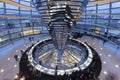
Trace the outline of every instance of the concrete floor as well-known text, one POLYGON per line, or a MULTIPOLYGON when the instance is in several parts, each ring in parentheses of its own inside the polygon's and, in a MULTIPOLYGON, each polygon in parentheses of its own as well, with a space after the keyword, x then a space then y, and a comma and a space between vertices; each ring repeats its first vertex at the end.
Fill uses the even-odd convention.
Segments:
MULTIPOLYGON (((49 36, 44 36, 45 34, 43 35, 37 35, 35 36, 35 40, 33 42, 29 42, 29 41, 28 37, 23 38, 25 39, 21 39, 19 40, 14 42, 14 44, 10 44, 6 46, 5 46, 2 48, 0 48, 0 80, 14 80, 15 77, 19 70, 19 62, 15 61, 14 56, 15 54, 19 55, 20 58, 21 56, 20 50, 26 50, 28 46, 29 46, 33 43, 34 43, 39 39, 41 40, 48 37, 49 36)), ((102 70, 100 76, 100 80, 106 80, 105 77, 110 73, 114 73, 117 78, 116 80, 120 80, 120 49, 116 48, 115 45, 109 44, 111 43, 105 43, 103 46, 102 40, 98 40, 98 39, 86 36, 83 36, 80 40, 84 42, 86 42, 92 47, 96 50, 101 57, 102 63, 102 70)))

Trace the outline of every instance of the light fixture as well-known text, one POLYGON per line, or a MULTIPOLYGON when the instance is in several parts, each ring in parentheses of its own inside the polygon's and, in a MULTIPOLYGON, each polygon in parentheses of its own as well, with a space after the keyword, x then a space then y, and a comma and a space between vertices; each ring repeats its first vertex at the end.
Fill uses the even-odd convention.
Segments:
POLYGON ((0 37, 0 42, 2 42, 2 39, 0 37))
POLYGON ((65 6, 67 3, 68 2, 64 2, 65 6))
POLYGON ((13 78, 17 79, 18 77, 18 75, 14 75, 16 76, 13 78))
POLYGON ((102 50, 103 50, 103 48, 99 48, 102 50))
POLYGON ((6 59, 9 61, 10 59, 11 58, 6 59))
POLYGON ((109 57, 111 57, 110 53, 108 56, 109 57))
POLYGON ((101 52, 99 55, 102 56, 101 52))
POLYGON ((106 61, 103 61, 104 64, 106 64, 106 61))
POLYGON ((107 71, 102 72, 106 75, 107 75, 107 71))
POLYGON ((57 1, 56 5, 59 6, 59 3, 57 1))
POLYGON ((1 73, 4 72, 4 69, 1 69, 0 71, 1 73))
POLYGON ((17 67, 16 63, 14 66, 15 67, 17 67))
POLYGON ((115 67, 118 68, 119 68, 119 65, 116 64, 115 67))
POLYGON ((20 59, 20 56, 17 57, 20 59))
POLYGON ((20 78, 20 80, 25 80, 24 76, 23 78, 20 78))
POLYGON ((18 50, 15 51, 18 52, 18 50))

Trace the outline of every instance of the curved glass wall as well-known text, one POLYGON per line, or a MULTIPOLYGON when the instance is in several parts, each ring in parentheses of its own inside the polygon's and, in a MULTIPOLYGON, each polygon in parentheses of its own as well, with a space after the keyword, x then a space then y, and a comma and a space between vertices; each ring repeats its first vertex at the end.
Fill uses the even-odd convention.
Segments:
MULTIPOLYGON (((4 44, 4 41, 6 44, 6 40, 8 42, 16 38, 18 38, 22 36, 25 36, 33 34, 37 34, 48 30, 45 27, 45 25, 37 11, 33 9, 24 8, 12 5, 6 3, 0 2, 0 46, 4 44), (20 17, 26 17, 24 18, 15 18, 19 16, 20 17), (31 19, 31 18, 35 18, 36 19, 31 19), (4 16, 7 15, 7 17, 4 16), (10 17, 11 16, 13 17, 10 17)), ((112 2, 101 4, 89 5, 85 8, 83 13, 81 17, 78 21, 76 26, 78 31, 81 32, 83 32, 79 30, 85 30, 89 32, 95 33, 102 36, 106 35, 107 32, 107 37, 108 39, 111 35, 112 37, 112 39, 111 40, 115 42, 120 44, 120 1, 117 2, 112 2)), ((11 0, 17 3, 19 3, 23 5, 28 6, 33 8, 33 6, 30 0, 11 0)))
POLYGON ((111 40, 116 43, 120 45, 120 2, 108 2, 110 3, 100 4, 92 5, 88 5, 84 10, 84 12, 81 17, 79 21, 77 23, 77 29, 82 30, 86 30, 87 32, 91 32, 102 36, 107 38, 107 39, 111 40))
MULTIPOLYGON (((39 13, 35 10, 24 8, 23 8, 9 4, 1 2, 0 3, 0 46, 3 46, 4 43, 4 45, 8 43, 9 43, 14 39, 19 38, 25 36, 27 36, 33 34, 38 34, 44 32, 42 31, 46 31, 46 27, 45 29, 43 22, 41 20, 40 15, 37 14, 39 13)), ((24 4, 24 5, 32 7, 32 3, 30 2, 28 1, 30 0, 12 0, 15 1, 17 3, 24 4)))

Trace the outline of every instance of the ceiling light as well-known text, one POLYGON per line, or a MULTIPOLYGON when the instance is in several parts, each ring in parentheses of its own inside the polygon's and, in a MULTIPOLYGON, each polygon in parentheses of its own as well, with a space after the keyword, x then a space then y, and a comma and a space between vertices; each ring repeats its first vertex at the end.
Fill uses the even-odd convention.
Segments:
POLYGON ((106 61, 103 61, 104 64, 106 64, 106 61))
POLYGON ((20 59, 20 56, 17 57, 20 59))
POLYGON ((11 58, 6 59, 9 61, 10 59, 11 58))
POLYGON ((0 72, 4 72, 4 69, 1 69, 0 72))
POLYGON ((18 52, 18 50, 15 51, 18 52))
POLYGON ((19 79, 21 80, 25 80, 24 76, 23 78, 19 79))
POLYGON ((99 48, 102 50, 103 50, 103 48, 99 48))
POLYGON ((102 56, 101 52, 99 55, 102 56))
POLYGON ((102 72, 106 75, 107 73, 107 71, 102 72))
POLYGON ((68 2, 64 2, 65 6, 67 3, 68 2))
POLYGON ((14 75, 16 76, 13 78, 17 79, 18 77, 18 75, 14 75))
POLYGON ((119 65, 115 65, 116 68, 119 68, 119 65))
POLYGON ((111 57, 110 53, 108 56, 109 57, 111 57))
POLYGON ((14 67, 17 67, 17 65, 14 65, 14 67))

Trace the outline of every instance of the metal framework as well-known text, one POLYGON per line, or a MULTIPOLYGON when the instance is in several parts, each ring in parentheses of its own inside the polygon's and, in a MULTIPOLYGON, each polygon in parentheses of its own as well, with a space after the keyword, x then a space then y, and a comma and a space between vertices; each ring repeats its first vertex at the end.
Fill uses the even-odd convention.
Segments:
POLYGON ((85 1, 81 0, 33 0, 35 6, 39 12, 41 16, 45 22, 53 40, 55 46, 58 52, 59 60, 61 60, 62 54, 64 51, 67 40, 68 42, 69 35, 71 31, 71 29, 74 25, 75 27, 76 20, 78 20, 79 19, 84 7, 87 5, 88 1, 89 0, 83 0, 85 1))

